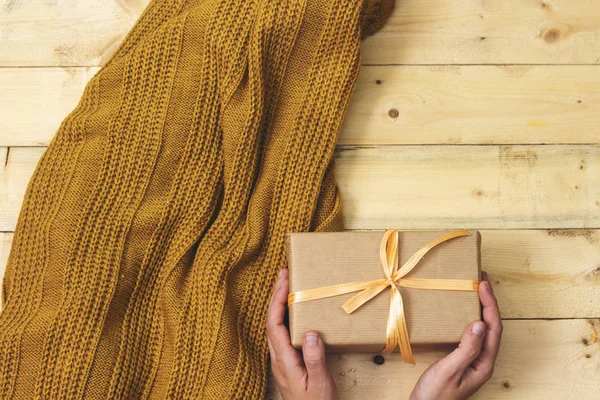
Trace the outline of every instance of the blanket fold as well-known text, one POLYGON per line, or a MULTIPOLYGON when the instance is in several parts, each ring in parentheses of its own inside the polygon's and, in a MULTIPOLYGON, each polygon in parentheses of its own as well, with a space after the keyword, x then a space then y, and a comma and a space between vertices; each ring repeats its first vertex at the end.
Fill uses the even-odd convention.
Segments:
POLYGON ((146 398, 264 398, 268 355, 264 330, 270 288, 280 269, 285 267, 284 234, 296 231, 342 229, 339 197, 333 175, 335 145, 359 69, 359 39, 379 29, 393 8, 391 0, 153 0, 115 53, 87 85, 80 102, 62 124, 31 178, 18 222, 3 287, 3 310, 0 316, 0 398, 121 399, 146 398))

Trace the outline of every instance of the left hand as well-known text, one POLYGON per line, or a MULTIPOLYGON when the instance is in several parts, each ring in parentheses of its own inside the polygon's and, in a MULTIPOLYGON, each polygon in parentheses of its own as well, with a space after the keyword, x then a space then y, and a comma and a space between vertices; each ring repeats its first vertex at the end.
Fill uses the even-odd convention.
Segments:
POLYGON ((288 269, 282 269, 275 285, 269 307, 267 319, 267 338, 270 354, 272 371, 284 399, 288 400, 315 399, 330 400, 336 398, 336 386, 326 364, 324 343, 317 332, 311 331, 305 333, 302 348, 302 355, 292 346, 289 333, 284 323, 284 318, 287 307, 287 300, 289 288, 288 269))

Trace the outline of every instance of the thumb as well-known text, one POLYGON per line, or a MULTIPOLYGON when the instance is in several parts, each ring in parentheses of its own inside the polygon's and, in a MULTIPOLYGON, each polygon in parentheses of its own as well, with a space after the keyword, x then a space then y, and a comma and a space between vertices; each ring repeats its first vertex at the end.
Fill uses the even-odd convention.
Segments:
POLYGON ((305 334, 302 347, 303 357, 308 376, 308 387, 321 387, 327 385, 330 381, 331 377, 327 368, 324 344, 318 333, 314 331, 310 331, 305 334))
POLYGON ((486 330, 486 326, 484 322, 480 321, 476 321, 469 326, 465 331, 461 339, 459 346, 451 353, 441 361, 441 362, 449 375, 453 375, 457 373, 462 374, 480 354, 482 347, 486 330))

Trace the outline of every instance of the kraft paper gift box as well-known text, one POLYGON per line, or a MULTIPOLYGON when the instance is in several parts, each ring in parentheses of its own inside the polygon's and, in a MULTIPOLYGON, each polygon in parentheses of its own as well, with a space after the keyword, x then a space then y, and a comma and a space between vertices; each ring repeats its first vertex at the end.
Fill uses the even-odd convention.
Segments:
MULTIPOLYGON (((290 293, 351 282, 386 279, 380 258, 380 245, 385 231, 357 231, 333 233, 293 233, 286 236, 286 247, 289 271, 290 293)), ((341 308, 344 302, 354 296, 356 292, 332 297, 291 304, 289 308, 289 323, 292 345, 301 348, 304 333, 310 329, 320 332, 328 352, 379 352, 386 346, 386 328, 390 305, 390 288, 388 287, 349 315, 341 308)), ((474 321, 481 318, 480 304, 476 288, 472 291, 436 290, 398 287, 402 297, 411 345, 421 345, 458 343, 465 329, 474 321)), ((470 235, 450 239, 430 249, 420 261, 404 278, 454 279, 478 281, 480 277, 480 234, 476 231, 469 231, 470 235)), ((420 247, 450 231, 399 231, 398 236, 398 265, 402 266, 420 247)))

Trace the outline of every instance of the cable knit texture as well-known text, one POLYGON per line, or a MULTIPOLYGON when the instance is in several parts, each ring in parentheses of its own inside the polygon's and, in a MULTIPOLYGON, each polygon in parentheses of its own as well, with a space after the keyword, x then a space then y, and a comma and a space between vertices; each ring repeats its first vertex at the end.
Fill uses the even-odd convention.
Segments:
POLYGON ((3 287, 3 310, 0 316, 0 399, 264 398, 268 355, 264 330, 270 288, 285 260, 283 248, 286 232, 342 229, 339 197, 333 175, 333 151, 358 71, 360 37, 380 29, 394 2, 344 0, 153 0, 114 55, 87 85, 80 102, 64 122, 40 162, 29 185, 14 238, 3 287))

